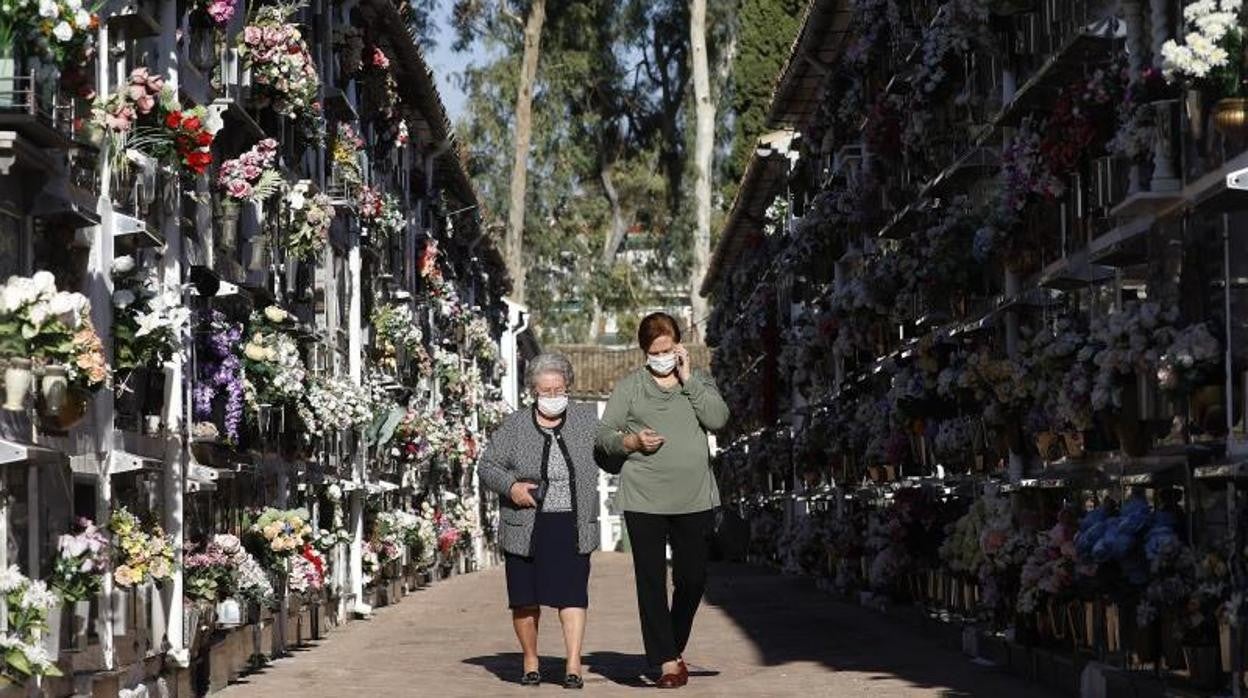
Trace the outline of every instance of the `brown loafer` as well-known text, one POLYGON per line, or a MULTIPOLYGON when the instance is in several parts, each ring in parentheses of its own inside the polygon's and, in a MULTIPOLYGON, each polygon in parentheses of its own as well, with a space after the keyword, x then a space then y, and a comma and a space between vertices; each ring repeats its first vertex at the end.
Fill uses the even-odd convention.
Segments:
POLYGON ((663 674, 656 684, 656 688, 665 689, 673 689, 682 687, 687 684, 687 674, 676 673, 678 674, 663 674))
POLYGON ((689 677, 689 672, 688 667, 683 658, 678 658, 677 660, 679 668, 679 673, 687 684, 689 677))

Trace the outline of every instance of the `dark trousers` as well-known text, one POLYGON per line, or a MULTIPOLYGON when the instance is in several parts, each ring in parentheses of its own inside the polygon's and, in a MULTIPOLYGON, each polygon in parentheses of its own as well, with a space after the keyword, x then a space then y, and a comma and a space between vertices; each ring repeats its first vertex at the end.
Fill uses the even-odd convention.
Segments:
POLYGON ((632 551, 643 640, 648 663, 655 666, 675 659, 683 654, 690 635, 694 618, 702 597, 707 579, 708 549, 707 533, 712 523, 712 514, 709 510, 690 514, 662 515, 626 511, 624 515, 632 551), (669 610, 667 591, 666 545, 670 542, 672 551, 672 573, 674 590, 669 610))

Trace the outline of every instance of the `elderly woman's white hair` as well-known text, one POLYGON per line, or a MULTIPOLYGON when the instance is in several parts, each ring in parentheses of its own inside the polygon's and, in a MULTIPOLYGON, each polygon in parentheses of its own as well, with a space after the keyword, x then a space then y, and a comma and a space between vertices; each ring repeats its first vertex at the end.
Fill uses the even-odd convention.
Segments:
POLYGON ((562 375, 566 387, 570 389, 574 381, 574 370, 572 364, 566 356, 556 353, 542 353, 529 361, 526 367, 526 386, 530 391, 534 389, 536 380, 541 374, 554 373, 562 375))

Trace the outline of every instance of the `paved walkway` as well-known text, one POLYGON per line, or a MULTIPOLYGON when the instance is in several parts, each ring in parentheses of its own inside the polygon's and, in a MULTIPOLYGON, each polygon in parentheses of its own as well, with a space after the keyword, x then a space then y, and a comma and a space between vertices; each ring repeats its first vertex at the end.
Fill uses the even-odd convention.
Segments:
MULTIPOLYGON (((716 567, 707 600, 697 619, 687 657, 693 676, 683 695, 722 696, 971 696, 1027 698, 1048 695, 1015 679, 981 667, 919 635, 914 629, 855 606, 838 603, 805 582, 747 566, 716 567)), ((501 568, 447 580, 404 599, 398 606, 381 609, 372 620, 350 623, 318 644, 218 694, 227 698, 299 696, 370 698, 376 696, 475 696, 548 694, 560 690, 555 684, 529 690, 512 684, 520 669, 520 657, 505 607, 504 581, 501 568)), ((586 638, 586 692, 631 696, 651 682, 645 677, 633 587, 631 560, 625 554, 601 553, 594 556, 589 623, 586 638)), ((544 620, 542 636, 543 672, 551 680, 562 680, 562 643, 554 613, 544 620)))

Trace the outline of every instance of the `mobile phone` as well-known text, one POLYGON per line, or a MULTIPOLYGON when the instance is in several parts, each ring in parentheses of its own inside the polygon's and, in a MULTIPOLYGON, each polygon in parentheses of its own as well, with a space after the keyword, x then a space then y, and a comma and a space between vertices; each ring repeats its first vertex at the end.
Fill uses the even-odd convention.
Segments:
POLYGON ((545 482, 540 482, 530 478, 520 478, 517 481, 522 483, 536 485, 536 488, 530 489, 530 495, 536 504, 540 506, 545 496, 547 486, 545 482))

